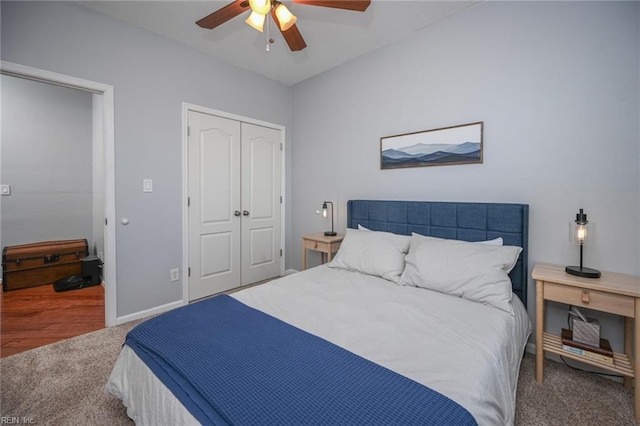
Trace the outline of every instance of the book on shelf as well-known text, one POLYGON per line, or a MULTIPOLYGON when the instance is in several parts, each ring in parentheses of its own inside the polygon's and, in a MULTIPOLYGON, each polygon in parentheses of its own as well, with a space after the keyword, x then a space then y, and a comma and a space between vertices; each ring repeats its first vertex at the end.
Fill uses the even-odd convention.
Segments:
POLYGON ((562 349, 568 352, 588 358, 609 363, 613 363, 613 351, 608 340, 601 338, 599 347, 597 347, 574 341, 572 338, 572 331, 563 328, 561 333, 562 343, 562 349))
POLYGON ((614 364, 614 358, 612 357, 593 352, 575 347, 569 345, 563 344, 562 349, 567 352, 584 357, 589 359, 607 363, 614 364))
POLYGON ((571 346, 586 350, 608 356, 613 356, 613 351, 608 340, 606 339, 600 338, 600 345, 601 346, 597 347, 579 342, 573 340, 573 335, 572 330, 566 329, 563 328, 561 333, 562 343, 571 346))

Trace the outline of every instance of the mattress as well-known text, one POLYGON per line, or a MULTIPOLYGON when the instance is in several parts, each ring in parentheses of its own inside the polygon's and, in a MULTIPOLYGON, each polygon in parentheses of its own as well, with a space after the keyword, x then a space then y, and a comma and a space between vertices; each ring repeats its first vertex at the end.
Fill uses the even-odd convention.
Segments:
MULTIPOLYGON (((377 277, 330 267, 324 265, 234 293, 233 297, 241 302, 333 343, 444 394, 470 411, 479 424, 513 424, 515 412, 515 397, 520 363, 532 325, 525 308, 516 296, 512 300, 514 315, 490 306, 420 288, 401 286, 377 277)), ((105 389, 122 400, 130 417, 138 424, 198 424, 195 419, 131 349, 126 346, 121 351, 105 389)))

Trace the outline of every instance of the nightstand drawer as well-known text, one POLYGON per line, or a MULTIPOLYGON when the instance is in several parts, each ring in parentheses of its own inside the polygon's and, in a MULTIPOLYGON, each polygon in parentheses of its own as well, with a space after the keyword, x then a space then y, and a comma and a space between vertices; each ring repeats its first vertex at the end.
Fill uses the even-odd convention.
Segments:
POLYGON ((326 253, 328 253, 330 248, 330 243, 319 241, 308 240, 304 240, 304 248, 306 249, 310 249, 326 253))
POLYGON ((615 314, 633 318, 634 312, 635 299, 632 297, 605 292, 595 290, 591 290, 548 282, 545 282, 544 289, 544 299, 586 308, 608 312, 615 314))

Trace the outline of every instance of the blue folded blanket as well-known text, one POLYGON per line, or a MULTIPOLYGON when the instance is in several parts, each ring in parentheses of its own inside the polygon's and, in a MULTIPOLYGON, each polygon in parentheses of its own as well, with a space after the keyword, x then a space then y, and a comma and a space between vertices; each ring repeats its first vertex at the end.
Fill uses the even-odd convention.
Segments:
POLYGON ((476 425, 476 421, 466 409, 440 393, 318 337, 244 304, 225 294, 173 310, 143 323, 128 332, 126 342, 174 394, 199 422, 206 424, 269 425, 372 425, 409 424, 432 425, 476 425))

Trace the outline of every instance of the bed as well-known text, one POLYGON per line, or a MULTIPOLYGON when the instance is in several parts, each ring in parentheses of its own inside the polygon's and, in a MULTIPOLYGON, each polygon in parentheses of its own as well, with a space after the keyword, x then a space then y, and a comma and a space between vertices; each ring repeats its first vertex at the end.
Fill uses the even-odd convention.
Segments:
POLYGON ((347 231, 341 247, 332 262, 228 295, 220 295, 168 312, 138 325, 129 333, 106 386, 106 391, 122 400, 130 417, 139 424, 514 424, 517 373, 532 326, 526 310, 527 282, 528 206, 524 204, 353 200, 347 202, 347 231))

